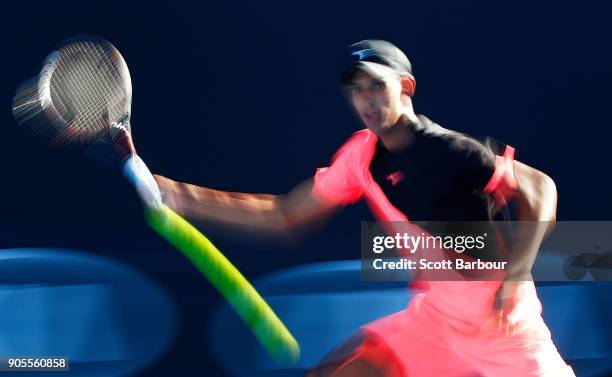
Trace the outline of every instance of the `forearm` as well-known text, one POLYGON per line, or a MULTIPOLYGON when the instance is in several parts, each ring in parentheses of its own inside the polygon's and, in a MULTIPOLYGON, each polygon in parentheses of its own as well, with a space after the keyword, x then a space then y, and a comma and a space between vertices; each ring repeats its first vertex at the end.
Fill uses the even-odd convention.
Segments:
POLYGON ((247 228, 268 233, 288 233, 291 225, 284 214, 280 202, 280 197, 276 195, 239 193, 219 191, 190 184, 175 181, 158 175, 153 175, 164 197, 164 202, 170 207, 188 219, 197 222, 203 222, 247 228))
POLYGON ((511 253, 506 269, 508 278, 524 279, 528 279, 540 247, 546 236, 548 224, 543 222, 519 220, 511 253))
POLYGON ((516 206, 518 222, 511 254, 506 270, 510 278, 523 278, 528 277, 542 243, 554 227, 556 218, 557 196, 556 188, 552 179, 539 172, 529 174, 517 175, 519 186, 519 193, 516 198, 516 206))

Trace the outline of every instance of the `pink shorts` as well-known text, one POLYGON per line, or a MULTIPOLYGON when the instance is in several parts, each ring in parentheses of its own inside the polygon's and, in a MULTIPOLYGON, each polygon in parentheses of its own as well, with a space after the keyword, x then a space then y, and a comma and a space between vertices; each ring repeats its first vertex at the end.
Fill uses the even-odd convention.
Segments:
POLYGON ((527 285, 527 297, 519 306, 517 328, 513 334, 507 335, 496 328, 489 320, 495 292, 500 285, 499 281, 439 281, 429 283, 429 291, 416 296, 411 302, 407 309, 380 319, 364 326, 362 330, 367 350, 362 347, 360 352, 370 353, 370 362, 386 365, 393 376, 412 377, 472 377, 476 376, 507 377, 549 376, 559 377, 574 376, 573 370, 562 359, 552 341, 550 333, 541 316, 541 308, 533 282, 527 285), (380 356, 382 349, 385 356, 380 356))

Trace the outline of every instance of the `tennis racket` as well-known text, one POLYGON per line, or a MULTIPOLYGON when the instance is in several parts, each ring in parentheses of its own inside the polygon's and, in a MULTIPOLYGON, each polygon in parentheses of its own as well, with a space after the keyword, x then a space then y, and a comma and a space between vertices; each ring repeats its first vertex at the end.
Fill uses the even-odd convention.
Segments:
POLYGON ((294 363, 299 358, 299 345, 270 307, 247 280, 207 238, 173 210, 163 204, 154 180, 147 174, 153 182, 143 182, 138 179, 140 169, 147 168, 137 155, 131 138, 130 119, 132 92, 131 81, 127 65, 118 50, 106 40, 96 37, 78 37, 66 42, 48 56, 39 75, 19 86, 13 101, 13 114, 18 124, 26 129, 35 137, 54 147, 72 145, 109 144, 114 146, 116 155, 123 161, 123 173, 135 185, 145 204, 145 220, 151 228, 182 252, 194 265, 207 278, 233 307, 272 357, 280 363, 294 363))

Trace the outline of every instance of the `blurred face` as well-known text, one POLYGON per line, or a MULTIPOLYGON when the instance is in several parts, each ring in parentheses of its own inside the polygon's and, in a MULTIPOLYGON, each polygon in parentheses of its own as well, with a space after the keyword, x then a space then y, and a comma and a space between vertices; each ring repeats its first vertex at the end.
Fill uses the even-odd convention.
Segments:
POLYGON ((393 75, 382 78, 375 78, 362 71, 357 71, 354 75, 350 82, 346 87, 350 101, 359 117, 366 127, 376 134, 382 136, 394 126, 398 121, 402 113, 403 109, 401 98, 402 94, 402 86, 399 76, 393 75))

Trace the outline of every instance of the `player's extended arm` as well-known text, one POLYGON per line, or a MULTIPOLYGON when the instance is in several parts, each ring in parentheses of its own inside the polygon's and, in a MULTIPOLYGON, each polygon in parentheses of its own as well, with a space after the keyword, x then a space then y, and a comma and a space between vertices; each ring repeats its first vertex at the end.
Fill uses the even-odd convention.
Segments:
POLYGON ((515 240, 511 256, 506 270, 509 278, 523 279, 529 275, 541 243, 554 227, 557 207, 557 193, 554 181, 544 173, 525 164, 514 161, 514 172, 518 186, 518 192, 515 198, 516 212, 518 223, 515 240))
POLYGON ((295 187, 292 191, 284 195, 256 194, 219 191, 186 183, 178 182, 159 175, 153 175, 164 197, 165 204, 192 221, 234 226, 244 229, 276 235, 286 238, 294 238, 297 232, 302 226, 323 218, 330 214, 338 207, 334 204, 323 201, 314 196, 312 192, 313 180, 309 179, 295 187))

